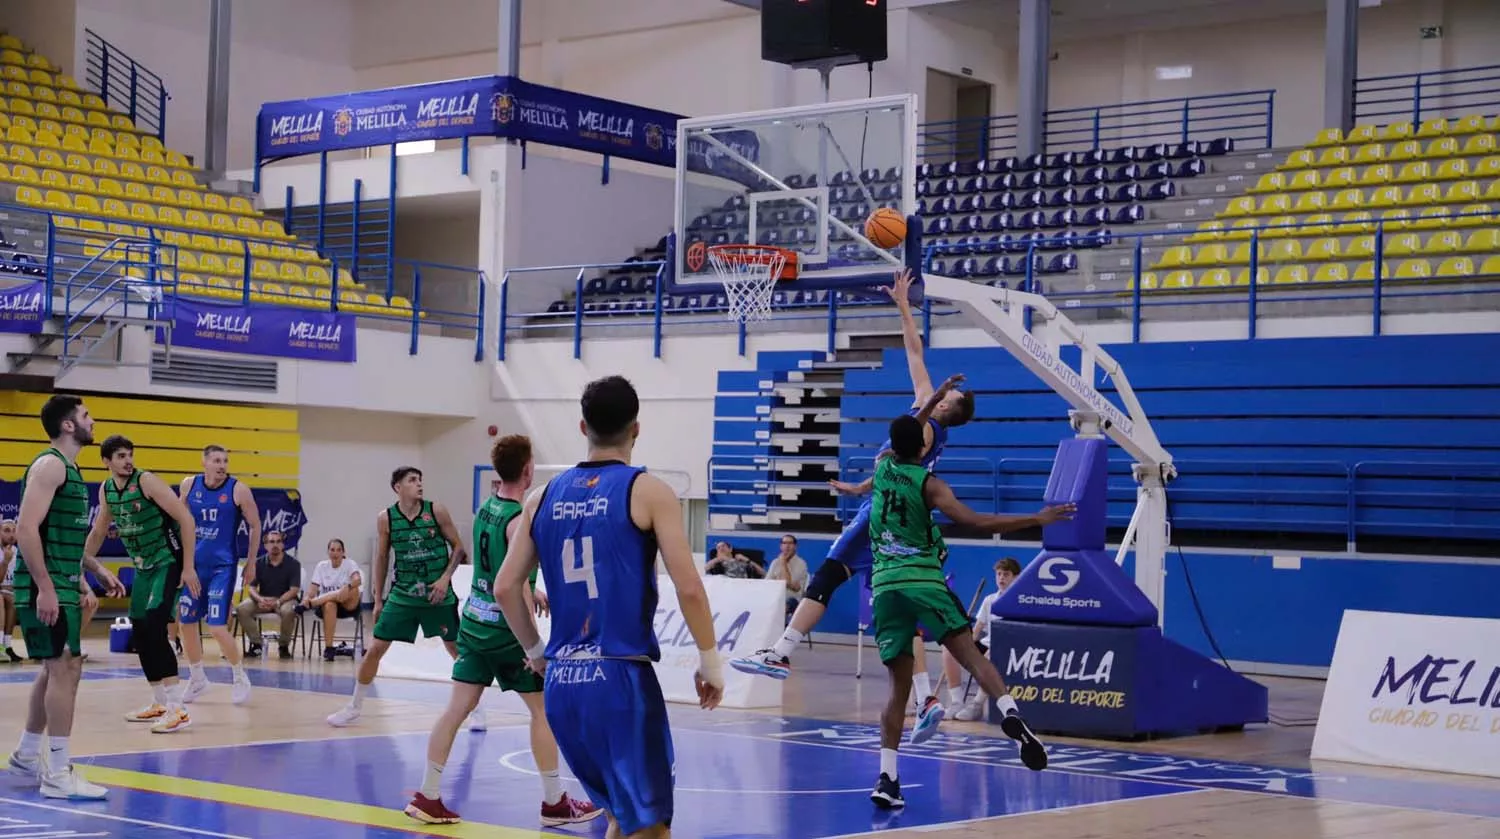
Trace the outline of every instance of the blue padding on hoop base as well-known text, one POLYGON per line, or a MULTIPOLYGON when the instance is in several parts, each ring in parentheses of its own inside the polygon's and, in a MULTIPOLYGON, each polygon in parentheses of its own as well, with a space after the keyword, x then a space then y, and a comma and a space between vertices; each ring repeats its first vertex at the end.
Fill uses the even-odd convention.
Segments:
POLYGON ((1004 619, 1120 627, 1154 626, 1159 618, 1157 609, 1104 549, 1107 464, 1106 441, 1098 439, 1071 439, 1060 442, 1044 501, 1049 505, 1071 502, 1079 505, 1075 518, 1043 528, 1043 551, 1029 564, 995 604, 993 614, 1004 619))

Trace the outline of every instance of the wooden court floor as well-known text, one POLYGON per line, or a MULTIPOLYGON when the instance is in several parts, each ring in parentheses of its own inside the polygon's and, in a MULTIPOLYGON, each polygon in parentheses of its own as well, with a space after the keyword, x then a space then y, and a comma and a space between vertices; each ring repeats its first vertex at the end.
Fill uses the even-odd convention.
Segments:
MULTIPOLYGON (((878 767, 878 714, 886 692, 885 676, 868 647, 861 679, 856 679, 854 648, 823 644, 799 651, 781 714, 673 707, 678 786, 674 835, 683 839, 754 837, 809 839, 878 835, 895 839, 951 839, 1023 834, 1031 839, 1207 839, 1375 837, 1489 839, 1500 836, 1500 783, 1465 777, 1310 762, 1311 720, 1317 713, 1321 682, 1271 679, 1273 716, 1288 724, 1257 727, 1242 733, 1129 744, 1049 739, 1052 766, 1041 774, 1022 769, 1012 744, 989 725, 946 721, 936 739, 902 751, 901 773, 908 806, 896 816, 876 810, 866 796, 878 767)), ((71 804, 47 801, 21 779, 0 780, 0 837, 217 837, 221 839, 447 836, 512 838, 565 835, 602 836, 602 825, 543 831, 535 820, 540 788, 530 763, 524 712, 513 696, 488 697, 489 731, 459 734, 449 766, 444 799, 466 817, 464 825, 424 829, 399 812, 421 777, 427 732, 446 699, 447 687, 439 682, 379 680, 359 724, 331 730, 323 718, 341 705, 352 685, 351 659, 251 662, 255 694, 247 706, 230 705, 226 668, 210 660, 214 689, 193 706, 194 728, 166 737, 123 722, 122 714, 148 698, 132 657, 108 654, 104 638, 91 638, 72 750, 87 777, 114 790, 106 803, 71 804)), ((0 734, 6 749, 18 736, 33 665, 0 665, 0 734)))

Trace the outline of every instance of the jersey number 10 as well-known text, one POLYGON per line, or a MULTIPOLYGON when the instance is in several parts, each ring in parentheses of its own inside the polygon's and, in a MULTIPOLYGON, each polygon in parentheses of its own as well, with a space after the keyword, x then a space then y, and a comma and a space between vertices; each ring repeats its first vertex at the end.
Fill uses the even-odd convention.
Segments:
POLYGON ((563 541, 561 562, 564 580, 568 584, 582 582, 586 584, 588 599, 598 599, 598 589, 594 569, 594 554, 592 537, 586 536, 579 539, 567 539, 563 541))

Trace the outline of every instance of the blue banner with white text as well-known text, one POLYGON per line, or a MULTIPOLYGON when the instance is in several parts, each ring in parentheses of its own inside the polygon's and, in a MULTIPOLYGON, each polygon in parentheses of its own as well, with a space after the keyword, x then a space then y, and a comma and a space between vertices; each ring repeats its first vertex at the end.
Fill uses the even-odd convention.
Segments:
MULTIPOLYGON (((493 136, 599 153, 664 166, 675 166, 677 114, 534 84, 507 76, 488 76, 310 99, 271 103, 261 107, 257 123, 258 158, 263 161, 305 154, 427 140, 455 139, 467 136, 493 136)), ((759 141, 753 132, 724 132, 722 140, 734 153, 696 140, 688 152, 692 169, 734 176, 744 171, 743 162, 734 160, 736 154, 754 163, 759 157, 759 141)))
POLYGON ((19 284, 0 290, 0 332, 9 333, 35 334, 41 331, 45 313, 45 281, 38 280, 19 284))
MULTIPOLYGON (((356 362, 356 329, 354 316, 340 313, 271 306, 224 305, 177 298, 171 306, 173 324, 170 339, 173 346, 225 352, 331 362, 356 362)), ((157 328, 157 343, 165 343, 167 338, 162 328, 157 328)))

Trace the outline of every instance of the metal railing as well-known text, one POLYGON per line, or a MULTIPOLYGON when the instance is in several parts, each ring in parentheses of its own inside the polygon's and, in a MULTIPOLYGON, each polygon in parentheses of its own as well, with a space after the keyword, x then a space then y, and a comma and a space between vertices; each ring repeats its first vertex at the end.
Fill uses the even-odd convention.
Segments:
MULTIPOLYGON (((1045 114, 1044 143, 1046 152, 1080 151, 1120 146, 1173 145, 1194 141, 1230 140, 1241 149, 1271 148, 1274 137, 1274 90, 1259 90, 1051 110, 1045 114)), ((924 123, 918 127, 918 155, 922 160, 989 159, 1013 155, 1017 146, 1018 116, 1002 115, 988 118, 924 123)))
POLYGON ((1492 65, 1360 78, 1355 81, 1354 102, 1354 119, 1357 124, 1386 124, 1408 121, 1418 125, 1426 120, 1477 115, 1490 116, 1500 113, 1500 65, 1492 65))
MULTIPOLYGON (((160 262, 149 271, 151 281, 174 292, 229 301, 237 298, 242 306, 273 305, 347 313, 369 321, 407 324, 411 335, 410 354, 417 354, 420 334, 426 331, 473 333, 477 362, 483 358, 488 279, 481 269, 397 259, 398 269, 385 276, 379 288, 339 284, 340 275, 348 271, 348 256, 332 255, 328 269, 311 262, 301 263, 305 272, 315 269, 327 275, 322 278, 297 277, 284 273, 285 258, 262 256, 255 251, 268 251, 272 243, 216 232, 215 240, 234 242, 239 253, 196 254, 186 250, 188 231, 156 226, 132 225, 147 230, 147 237, 131 239, 161 250, 160 262), (405 295, 412 308, 379 309, 405 295), (198 277, 205 284, 190 286, 180 281, 185 274, 198 277), (170 269, 171 281, 160 281, 156 276, 170 269), (436 299, 439 305, 424 305, 424 296, 436 299), (441 292, 433 288, 435 282, 443 285, 441 292), (214 268, 220 265, 229 275, 214 268)), ((33 206, 0 204, 0 209, 35 215, 48 243, 43 259, 48 293, 71 278, 85 260, 77 255, 90 240, 109 241, 108 225, 121 220, 75 213, 52 212, 33 206)))
POLYGON ((166 106, 171 97, 164 85, 162 78, 92 30, 86 28, 85 61, 85 83, 99 94, 108 106, 129 116, 139 131, 164 141, 166 106))
POLYGON ((162 270, 175 254, 175 247, 132 237, 118 237, 100 246, 80 237, 76 244, 98 251, 73 268, 74 260, 55 255, 69 248, 71 235, 51 231, 50 269, 47 273, 49 304, 54 292, 61 286, 63 301, 59 378, 102 346, 126 323, 133 319, 148 323, 170 318, 176 278, 166 279, 162 270), (59 273, 67 274, 59 281, 59 273))

